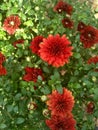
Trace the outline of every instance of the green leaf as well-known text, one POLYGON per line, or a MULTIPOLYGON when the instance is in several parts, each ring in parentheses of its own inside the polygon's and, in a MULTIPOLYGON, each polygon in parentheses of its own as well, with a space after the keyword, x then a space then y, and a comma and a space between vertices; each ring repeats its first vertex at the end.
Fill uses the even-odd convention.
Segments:
POLYGON ((43 92, 43 94, 47 94, 51 93, 51 91, 49 87, 50 86, 46 86, 41 88, 41 92, 43 92))
POLYGON ((63 92, 63 88, 62 85, 60 85, 58 86, 57 84, 56 88, 59 93, 62 93, 63 92))
POLYGON ((0 20, 2 20, 2 14, 0 12, 0 20))
POLYGON ((22 95, 21 93, 17 93, 14 98, 16 99, 14 100, 20 100, 20 99, 22 95))
POLYGON ((12 9, 7 12, 7 16, 9 16, 13 14, 16 14, 18 10, 18 8, 16 7, 12 8, 10 8, 12 9))
POLYGON ((22 57, 23 53, 23 52, 20 48, 17 52, 18 57, 22 57))
POLYGON ((98 89, 97 87, 94 91, 95 94, 98 94, 98 89))
POLYGON ((26 15, 22 13, 20 13, 20 17, 25 21, 26 21, 26 15))
POLYGON ((7 126, 7 125, 2 123, 1 125, 0 123, 0 128, 1 130, 6 128, 7 126))
POLYGON ((74 83, 76 84, 73 84, 76 89, 81 88, 81 85, 78 83, 74 83))
POLYGON ((7 107, 7 111, 10 112, 13 110, 13 106, 12 105, 8 105, 7 107))
POLYGON ((32 20, 29 20, 25 22, 24 21, 24 25, 29 26, 27 27, 32 26, 33 26, 33 24, 32 20))
POLYGON ((74 53, 73 57, 74 56, 77 60, 78 59, 82 56, 78 53, 74 53))
POLYGON ((23 5, 23 0, 18 0, 18 3, 20 7, 23 5))
POLYGON ((14 110, 15 113, 19 112, 18 111, 18 106, 15 106, 13 110, 14 110))
POLYGON ((0 94, 0 105, 2 105, 4 101, 3 98, 2 94, 1 96, 0 94))
POLYGON ((57 80, 58 79, 60 78, 60 75, 58 71, 55 71, 54 76, 57 80))
POLYGON ((2 4, 1 6, 0 4, 0 9, 3 10, 7 10, 7 5, 6 4, 2 4))
POLYGON ((95 117, 98 118, 98 110, 96 110, 94 114, 95 117))
POLYGON ((24 118, 20 117, 18 119, 17 117, 16 124, 21 124, 26 120, 24 118))
POLYGON ((25 81, 20 81, 20 85, 24 87, 28 86, 28 83, 25 81))
POLYGON ((97 102, 98 100, 98 89, 97 87, 94 91, 94 98, 97 102))
POLYGON ((47 73, 50 73, 49 69, 47 67, 43 66, 43 71, 47 73))
POLYGON ((83 124, 83 126, 81 130, 87 130, 87 125, 85 124, 83 124))

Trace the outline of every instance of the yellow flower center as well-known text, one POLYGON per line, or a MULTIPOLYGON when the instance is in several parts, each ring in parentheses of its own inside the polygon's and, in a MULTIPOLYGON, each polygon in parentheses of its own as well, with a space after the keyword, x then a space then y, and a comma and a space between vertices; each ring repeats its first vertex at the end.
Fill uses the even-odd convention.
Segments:
POLYGON ((13 27, 14 25, 14 21, 11 21, 10 23, 13 27))

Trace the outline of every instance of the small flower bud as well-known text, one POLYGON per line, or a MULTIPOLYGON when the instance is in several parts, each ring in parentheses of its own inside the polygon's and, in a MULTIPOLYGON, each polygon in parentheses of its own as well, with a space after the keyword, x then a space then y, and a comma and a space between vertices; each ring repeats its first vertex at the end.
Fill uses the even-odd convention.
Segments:
POLYGON ((92 79, 93 82, 97 82, 95 81, 97 80, 95 76, 93 76, 92 79))
POLYGON ((46 117, 49 116, 49 110, 48 109, 44 109, 43 111, 43 115, 46 117))
POLYGON ((92 114, 94 110, 95 106, 93 102, 89 102, 87 105, 87 107, 86 111, 88 114, 92 114))
POLYGON ((32 101, 32 103, 31 101, 28 105, 28 110, 35 110, 37 107, 36 103, 32 101))
POLYGON ((65 70, 61 70, 60 72, 63 77, 65 75, 67 71, 65 70))
POLYGON ((46 95, 42 95, 41 97, 41 101, 44 102, 47 100, 47 96, 46 95))

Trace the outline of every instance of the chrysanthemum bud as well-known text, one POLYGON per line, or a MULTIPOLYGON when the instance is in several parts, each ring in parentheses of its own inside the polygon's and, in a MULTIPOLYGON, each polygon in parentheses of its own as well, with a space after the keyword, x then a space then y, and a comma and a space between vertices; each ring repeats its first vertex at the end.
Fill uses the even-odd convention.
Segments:
POLYGON ((93 76, 92 79, 93 82, 97 82, 95 81, 97 80, 95 76, 93 76))
POLYGON ((43 115, 46 117, 49 116, 49 110, 48 109, 44 109, 43 111, 43 115))
POLYGON ((41 101, 44 102, 47 100, 47 96, 46 95, 42 95, 41 97, 41 101))
POLYGON ((35 110, 37 107, 36 103, 33 101, 29 103, 27 107, 28 107, 28 110, 35 110))
POLYGON ((93 102, 89 102, 87 105, 86 111, 88 114, 92 114, 94 110, 95 106, 93 102))

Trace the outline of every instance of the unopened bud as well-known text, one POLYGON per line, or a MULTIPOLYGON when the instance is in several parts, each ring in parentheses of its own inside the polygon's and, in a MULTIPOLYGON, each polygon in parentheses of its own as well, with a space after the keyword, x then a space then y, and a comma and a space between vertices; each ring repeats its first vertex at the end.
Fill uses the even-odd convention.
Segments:
POLYGON ((92 79, 93 82, 97 82, 95 81, 97 80, 95 76, 93 76, 92 79))
POLYGON ((37 106, 35 102, 30 102, 28 105, 28 109, 30 110, 34 110, 38 107, 37 106))
POLYGON ((83 86, 85 86, 87 84, 83 82, 83 86))
POLYGON ((49 116, 49 110, 48 109, 44 109, 43 111, 43 115, 46 117, 49 116))
POLYGON ((46 95, 42 95, 41 98, 42 102, 45 102, 47 100, 47 96, 46 95))
POLYGON ((63 77, 67 71, 65 70, 61 70, 60 72, 63 77))

